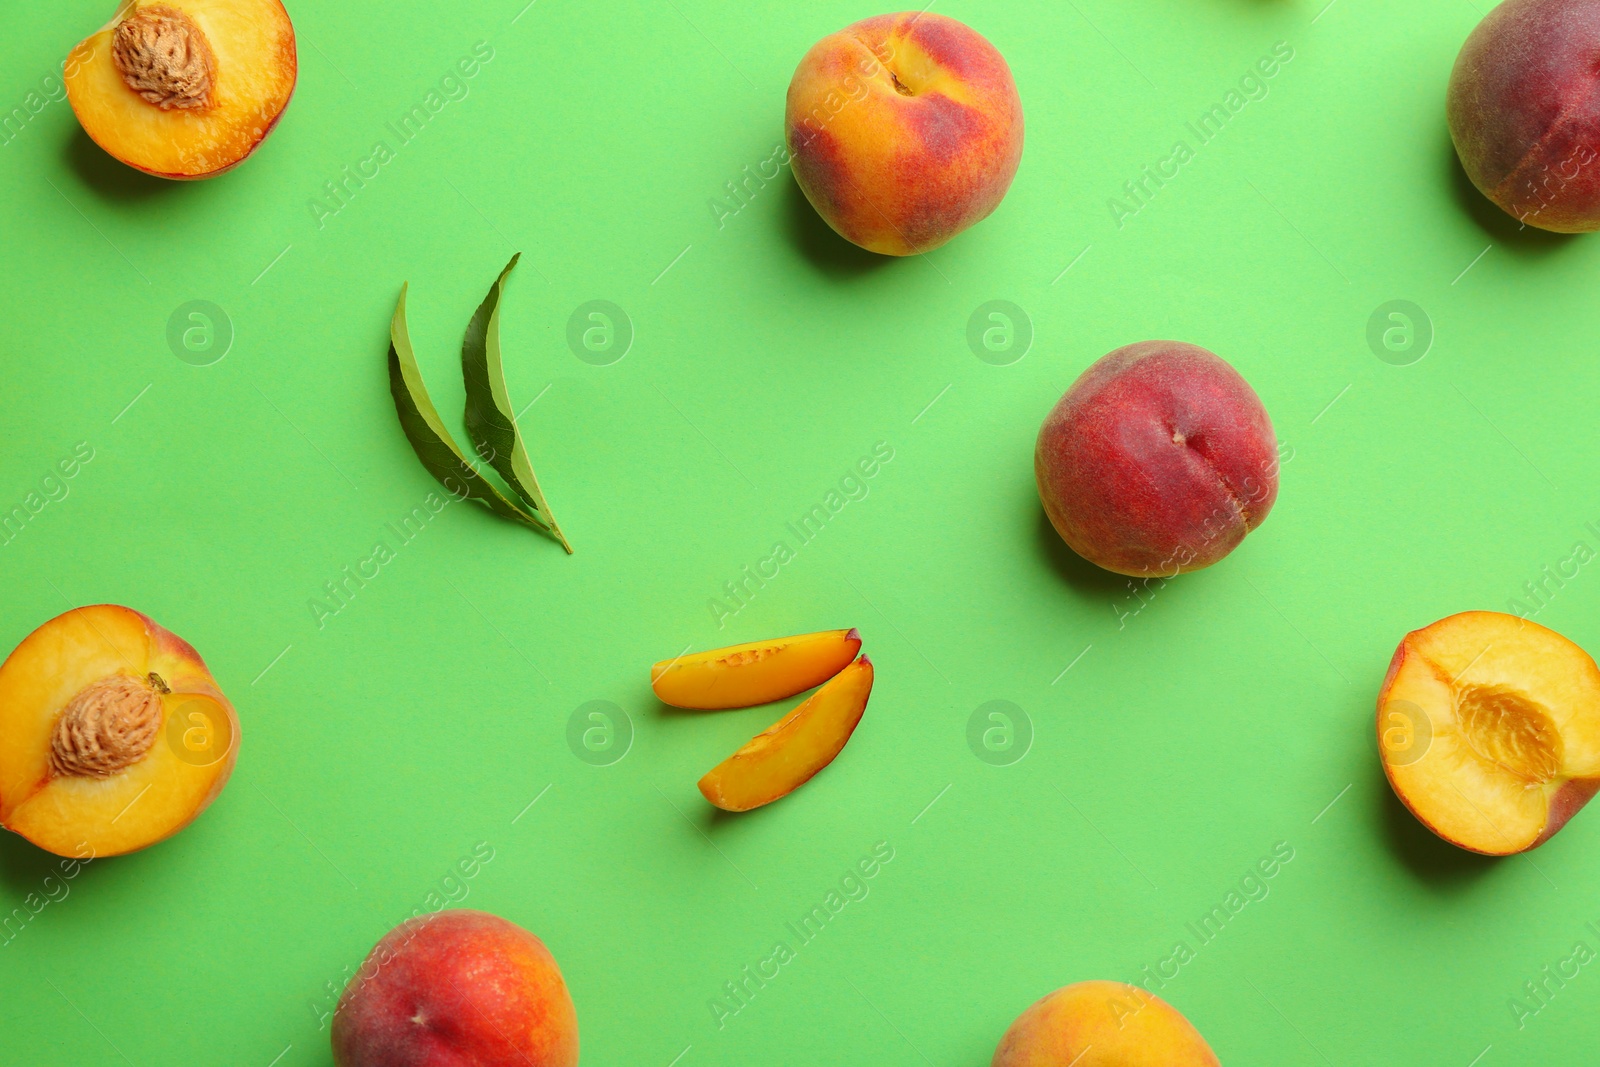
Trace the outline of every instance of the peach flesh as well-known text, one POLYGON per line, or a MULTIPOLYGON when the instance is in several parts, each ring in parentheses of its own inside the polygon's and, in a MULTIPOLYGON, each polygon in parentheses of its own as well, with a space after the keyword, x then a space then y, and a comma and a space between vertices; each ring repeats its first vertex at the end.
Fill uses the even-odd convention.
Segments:
POLYGON ((700 653, 688 654, 651 666, 651 685, 661 702, 680 708, 708 710, 749 707, 780 700, 826 682, 853 660, 862 643, 858 630, 827 631, 737 645, 700 653))
POLYGON ((1477 189, 1514 218, 1549 231, 1573 233, 1600 230, 1600 0, 1507 0, 1488 14, 1466 40, 1452 71, 1447 98, 1448 125, 1463 168, 1477 189))
POLYGON ((1062 988, 1034 1003, 1012 1024, 1000 1042, 990 1067, 1219 1067, 1219 1061, 1199 1032, 1175 1008, 1139 987, 1111 981, 1085 981, 1062 988))
POLYGON ((1036 441, 1035 470, 1041 501, 1055 529, 1075 552, 1102 568, 1126 575, 1167 577, 1205 567, 1223 558, 1264 521, 1276 500, 1279 462, 1273 425, 1255 392, 1229 364, 1203 348, 1177 341, 1152 341, 1123 347, 1098 360, 1074 383, 1045 419, 1036 441))
POLYGON ((1009 67, 998 51, 976 31, 951 18, 929 12, 908 12, 865 19, 819 41, 799 63, 787 93, 785 131, 796 182, 823 219, 844 238, 872 252, 900 256, 930 251, 991 214, 1005 196, 1019 164, 1023 147, 1023 111, 1009 67))
POLYGON ((488 913, 462 909, 422 916, 402 923, 379 942, 340 998, 330 1033, 335 1067, 575 1067, 579 1060, 577 1016, 557 963, 540 940, 520 926, 488 913))
POLYGON ((1600 788, 1600 667, 1576 644, 1536 623, 1503 613, 1476 611, 1451 616, 1406 635, 1397 649, 1379 694, 1377 724, 1380 758, 1395 795, 1432 833, 1461 848, 1489 855, 1508 855, 1535 848, 1551 838, 1600 788))

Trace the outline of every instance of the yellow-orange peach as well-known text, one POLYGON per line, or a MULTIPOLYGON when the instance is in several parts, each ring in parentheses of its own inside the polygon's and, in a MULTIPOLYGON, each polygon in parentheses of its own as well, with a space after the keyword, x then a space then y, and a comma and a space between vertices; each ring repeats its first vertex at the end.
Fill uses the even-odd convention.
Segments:
POLYGON ((861 656, 800 705, 705 775, 699 782, 701 793, 713 804, 727 811, 745 812, 786 796, 831 763, 850 739, 864 712, 875 677, 870 659, 861 656))
POLYGON ((138 612, 121 606, 101 605, 72 610, 42 625, 24 640, 0 666, 0 824, 56 854, 107 856, 138 850, 178 832, 202 812, 224 788, 234 766, 240 738, 238 719, 196 651, 186 642, 138 612))
POLYGON ((749 707, 787 698, 828 680, 851 662, 862 644, 858 630, 827 631, 743 644, 683 656, 655 664, 651 670, 651 686, 660 700, 669 705, 691 709, 720 709, 749 707))
POLYGON ((1000 53, 978 32, 951 18, 925 11, 869 17, 821 40, 801 60, 787 93, 786 137, 796 181, 817 212, 844 238, 873 252, 902 256, 934 249, 994 212, 1009 188, 1023 153, 1023 109, 1009 68, 1000 53))
POLYGON ((67 60, 65 82, 69 100, 85 132, 110 155, 139 170, 164 178, 193 179, 216 176, 245 160, 272 131, 288 104, 298 78, 295 33, 280 0, 122 0, 112 22, 74 47, 67 60))
POLYGON ((1497 612, 1472 611, 1450 616, 1405 636, 1394 654, 1378 700, 1377 731, 1383 768, 1398 798, 1436 835, 1467 850, 1493 855, 1515 854, 1544 844, 1600 789, 1600 669, 1589 655, 1568 639, 1532 621, 1497 612))
POLYGON ((1059 989, 1036 1002, 1017 1018, 1003 1037, 992 1060, 992 1067, 1219 1067, 1218 1059, 1199 1032, 1171 1005, 1141 988, 1114 981, 1085 981, 1059 989))

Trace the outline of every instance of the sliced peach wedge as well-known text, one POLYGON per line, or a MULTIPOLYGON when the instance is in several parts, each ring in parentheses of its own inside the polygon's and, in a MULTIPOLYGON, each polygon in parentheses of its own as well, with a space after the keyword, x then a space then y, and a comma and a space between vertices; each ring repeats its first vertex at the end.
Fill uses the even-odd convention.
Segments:
POLYGON ((700 791, 713 805, 731 812, 748 811, 786 796, 831 763, 849 740, 864 713, 875 677, 870 659, 864 655, 846 667, 802 703, 705 775, 699 782, 700 791))
POLYGON ((171 179, 200 179, 220 174, 246 159, 274 128, 293 95, 298 69, 294 29, 280 0, 121 0, 110 23, 77 45, 66 60, 65 83, 71 105, 86 133, 115 159, 147 173, 171 179))
POLYGON ((64 856, 109 856, 138 850, 178 832, 202 812, 221 791, 235 765, 240 731, 235 711, 218 687, 195 649, 139 612, 120 606, 100 605, 72 610, 35 629, 0 666, 0 824, 45 849, 64 856))
POLYGON ((651 668, 652 689, 664 703, 680 708, 710 710, 750 707, 784 699, 823 683, 852 662, 861 646, 861 636, 856 629, 827 631, 737 645, 659 662, 651 668))
POLYGON ((1445 840, 1467 850, 1495 856, 1520 853, 1548 841, 1600 788, 1600 669, 1588 654, 1563 636, 1528 620, 1497 612, 1473 611, 1454 615, 1406 635, 1394 655, 1378 701, 1377 729, 1382 766, 1397 796, 1426 827, 1445 840))

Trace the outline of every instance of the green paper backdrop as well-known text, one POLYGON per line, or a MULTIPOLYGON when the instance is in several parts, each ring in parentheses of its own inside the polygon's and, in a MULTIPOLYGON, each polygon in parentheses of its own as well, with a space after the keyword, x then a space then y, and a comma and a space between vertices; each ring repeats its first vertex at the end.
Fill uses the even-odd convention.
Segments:
POLYGON ((53 859, 7 834, 0 846, 0 968, 0 1061, 16 1065, 329 1064, 326 1017, 344 980, 393 923, 446 900, 503 914, 541 935, 559 960, 578 1006, 585 1065, 986 1064, 1004 1027, 1037 996, 1074 980, 1154 976, 1229 1064, 1540 1064, 1589 1060, 1600 1036, 1600 973, 1547 981, 1580 943, 1600 948, 1600 815, 1585 815, 1531 856, 1489 861, 1441 845, 1398 806, 1377 767, 1373 698, 1399 636, 1446 613, 1524 602, 1541 621, 1600 651, 1600 571, 1548 582, 1579 543, 1600 548, 1593 426, 1600 242, 1516 231, 1459 174, 1443 120, 1444 84, 1479 0, 1090 0, 939 3, 993 40, 1011 63, 1027 111, 1027 149, 1014 187, 994 217, 928 257, 880 261, 833 238, 783 173, 732 200, 725 185, 771 169, 790 72, 814 40, 876 10, 846 3, 521 1, 295 3, 300 87, 279 129, 248 164, 214 182, 162 184, 113 163, 82 135, 54 79, 70 46, 110 15, 108 0, 67 0, 12 9, 0 42, 1 511, 41 504, 0 548, 0 647, 74 604, 127 602, 193 642, 237 705, 245 739, 231 786, 194 826, 165 844, 52 880, 53 859), (1281 495, 1271 518, 1226 563, 1143 594, 1071 557, 1040 517, 1030 457, 1038 421, 1082 369, 1110 348, 1154 336, 1191 340, 1224 355, 1261 393, 1285 448, 1281 495), (650 697, 646 666, 685 649, 853 624, 879 669, 870 710, 842 758, 798 794, 745 818, 714 815, 694 781, 781 710, 671 714, 650 697), (510 386, 541 481, 577 554, 465 504, 400 529, 435 488, 399 431, 384 372, 388 319, 404 280, 419 357, 440 410, 458 426, 460 330, 514 250, 502 317, 510 386), (794 957, 740 1002, 725 992, 781 941, 794 957), (1208 142, 1188 126, 1237 88, 1247 102, 1208 142), (843 485, 844 506, 804 543, 788 527, 843 485), (437 88, 444 104, 409 141, 390 127, 437 88), (838 889, 844 905, 807 941, 789 928, 838 889), (840 882, 874 851, 892 857, 844 898, 840 882), (394 556, 361 586, 344 579, 382 543, 394 556), (1240 84, 1273 49, 1293 54, 1271 78, 1240 84), (93 452, 70 481, 46 480, 75 447, 93 452), (1177 174, 1133 200, 1124 186, 1164 167, 1177 174), (751 581, 783 541, 794 558, 751 581), (1240 883, 1276 852, 1273 878, 1240 883), (474 77, 443 80, 476 52, 474 77), (877 450, 873 477, 846 481, 877 450))

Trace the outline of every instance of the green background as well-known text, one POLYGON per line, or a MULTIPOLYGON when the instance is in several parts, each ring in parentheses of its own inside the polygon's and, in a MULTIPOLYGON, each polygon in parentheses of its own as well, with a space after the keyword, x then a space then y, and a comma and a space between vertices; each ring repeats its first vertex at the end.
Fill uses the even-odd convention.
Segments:
MULTIPOLYGON (((1135 979, 1186 940, 1196 954, 1162 989, 1230 1064, 1537 1064, 1589 1057, 1600 1036, 1600 975, 1582 971, 1520 1028, 1508 1002, 1581 942, 1600 948, 1600 816, 1582 817, 1533 855, 1490 862, 1440 844, 1395 803, 1375 758, 1373 698, 1400 635, 1459 609, 1500 609, 1593 532, 1597 240, 1521 232, 1473 193, 1455 164, 1442 114, 1450 63, 1484 8, 1434 0, 1172 0, 939 3, 994 41, 1011 63, 1027 113, 1027 149, 1011 194, 993 217, 928 257, 878 261, 832 237, 783 173, 719 228, 710 199, 773 153, 793 65, 822 36, 876 10, 848 3, 368 1, 291 5, 302 55, 298 92, 279 129, 241 169, 205 184, 160 183, 114 164, 82 136, 67 104, 51 100, 0 148, 1 510, 22 503, 79 441, 95 456, 0 552, 3 647, 74 604, 127 602, 194 643, 238 707, 245 741, 230 788, 187 832, 147 852, 92 864, 0 948, 0 1059, 9 1064, 329 1064, 321 1013, 379 936, 420 906, 481 842, 494 850, 459 900, 527 925, 557 956, 579 1010, 585 1065, 985 1064, 1005 1026, 1038 995, 1082 978, 1135 979), (1163 587, 1136 616, 1126 583, 1075 561, 1040 518, 1030 460, 1038 422, 1076 375, 1108 349, 1153 336, 1193 340, 1227 357, 1262 395, 1288 453, 1277 509, 1228 561, 1163 587), (779 711, 671 714, 651 698, 646 666, 691 647, 858 625, 879 675, 864 723, 838 762, 795 796, 741 819, 714 815, 694 781, 779 711), (471 505, 449 507, 404 546, 387 529, 435 489, 401 435, 386 385, 386 327, 401 281, 410 281, 412 335, 439 408, 458 426, 460 331, 498 269, 520 249, 502 314, 511 390, 544 485, 577 555, 471 505), (1108 204, 1281 41, 1295 57, 1145 208, 1118 228, 1108 204), (881 841, 895 856, 794 960, 719 1028, 709 1004, 881 841), (894 460, 722 628, 709 605, 881 441, 894 460), (625 359, 595 367, 568 349, 568 317, 596 298, 623 307, 636 335, 625 359), (236 334, 221 362, 194 367, 167 345, 168 316, 191 299, 219 304, 236 334), (635 737, 620 761, 595 767, 568 747, 568 717, 594 699, 623 708, 635 737), (1397 367, 1368 346, 1368 318, 1397 298, 1419 304, 1435 337, 1424 359, 1397 367), (966 341, 969 316, 991 299, 1024 309, 1032 347, 1010 366, 980 361, 966 341), (993 699, 1019 705, 1034 735, 1023 759, 996 767, 968 748, 968 719, 993 699), (481 41, 494 56, 409 145, 387 129, 481 41), (1188 930, 1281 842, 1294 857, 1209 945, 1188 930), (309 602, 382 539, 396 558, 319 628, 309 602), (309 203, 381 139, 395 158, 320 227, 309 203)), ((106 0, 18 5, 0 39, 0 115, 19 105, 109 13, 106 0)), ((1537 618, 1597 651, 1600 578, 1583 569, 1537 618)), ((42 892, 52 859, 11 836, 0 842, 0 913, 42 892)))

